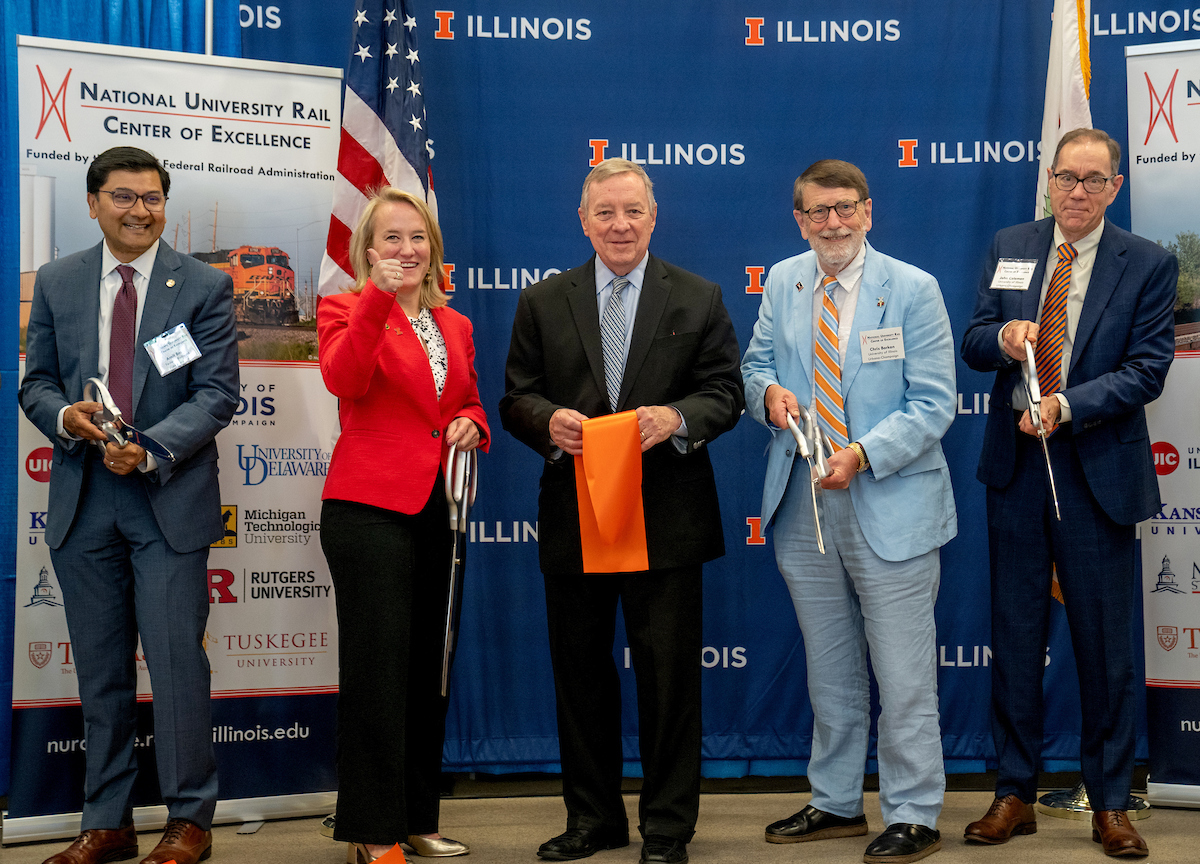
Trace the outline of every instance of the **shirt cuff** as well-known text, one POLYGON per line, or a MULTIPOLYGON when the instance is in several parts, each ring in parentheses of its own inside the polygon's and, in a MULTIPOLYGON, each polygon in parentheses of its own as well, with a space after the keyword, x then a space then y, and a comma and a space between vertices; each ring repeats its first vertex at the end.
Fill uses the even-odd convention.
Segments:
POLYGON ((1061 392, 1053 394, 1058 399, 1061 407, 1059 421, 1060 424, 1071 421, 1071 408, 1066 396, 1061 392))
POLYGON ((678 409, 671 406, 676 412, 680 420, 680 426, 671 436, 671 442, 679 454, 687 454, 687 449, 688 433, 686 421, 681 413, 678 409))
POLYGON ((84 440, 67 431, 65 428, 63 420, 66 411, 70 406, 68 405, 61 408, 58 414, 56 426, 56 434, 65 440, 70 441, 79 441, 84 440))

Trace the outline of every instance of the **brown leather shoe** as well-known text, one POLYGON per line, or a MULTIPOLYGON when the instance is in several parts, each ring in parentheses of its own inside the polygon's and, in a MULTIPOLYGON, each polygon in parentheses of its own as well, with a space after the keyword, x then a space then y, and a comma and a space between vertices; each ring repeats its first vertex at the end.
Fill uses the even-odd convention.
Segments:
POLYGON ((1092 819, 1092 841, 1102 843, 1104 854, 1115 857, 1144 857, 1149 854, 1147 845, 1132 825, 1125 810, 1109 810, 1094 812, 1092 819))
POLYGON ((1024 802, 1013 793, 1000 798, 995 799, 984 817, 968 825, 964 833, 964 839, 969 842, 993 845, 1003 844, 1016 834, 1024 835, 1037 833, 1036 815, 1032 805, 1024 802))
POLYGON ((202 829, 191 821, 179 818, 173 818, 168 821, 162 839, 149 855, 142 859, 141 864, 165 864, 169 861, 173 861, 177 864, 193 864, 211 857, 212 833, 202 829))
POLYGON ((68 848, 46 859, 45 864, 102 864, 134 858, 138 853, 137 836, 133 824, 123 828, 115 829, 91 829, 83 831, 68 848))

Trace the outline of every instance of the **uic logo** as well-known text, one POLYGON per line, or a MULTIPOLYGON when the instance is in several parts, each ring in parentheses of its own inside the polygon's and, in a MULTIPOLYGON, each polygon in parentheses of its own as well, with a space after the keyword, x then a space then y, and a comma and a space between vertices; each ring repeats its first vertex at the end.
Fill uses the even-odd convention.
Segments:
POLYGON ((1171 474, 1179 465, 1180 459, 1178 450, 1168 442, 1162 441, 1153 443, 1152 448, 1155 470, 1159 476, 1171 474))
POLYGON ((41 447, 32 451, 27 457, 25 466, 28 474, 32 479, 38 482, 48 482, 50 478, 53 450, 49 447, 41 447))

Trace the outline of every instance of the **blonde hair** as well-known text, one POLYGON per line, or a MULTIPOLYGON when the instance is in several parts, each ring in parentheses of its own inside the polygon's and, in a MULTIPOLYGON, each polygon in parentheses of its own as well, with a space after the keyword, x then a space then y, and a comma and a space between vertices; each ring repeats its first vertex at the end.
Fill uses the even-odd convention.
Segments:
POLYGON ((442 235, 433 214, 424 200, 408 192, 389 186, 380 188, 371 196, 350 240, 349 255, 356 277, 356 284, 347 290, 360 294, 370 276, 371 266, 367 257, 367 250, 373 244, 377 212, 382 205, 389 203, 407 203, 415 208, 424 221, 430 244, 430 263, 422 284, 419 300, 421 308, 435 308, 447 305, 450 300, 440 287, 445 278, 443 262, 444 248, 442 235))

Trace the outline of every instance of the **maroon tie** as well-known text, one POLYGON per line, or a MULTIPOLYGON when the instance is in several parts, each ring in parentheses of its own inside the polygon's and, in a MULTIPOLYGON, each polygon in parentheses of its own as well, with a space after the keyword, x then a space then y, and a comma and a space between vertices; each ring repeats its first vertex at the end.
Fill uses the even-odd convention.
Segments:
POLYGON ((137 291, 133 283, 134 268, 128 265, 119 265, 116 269, 123 282, 115 298, 110 333, 110 345, 108 371, 108 389, 126 422, 133 422, 133 409, 132 386, 137 307, 137 291))

